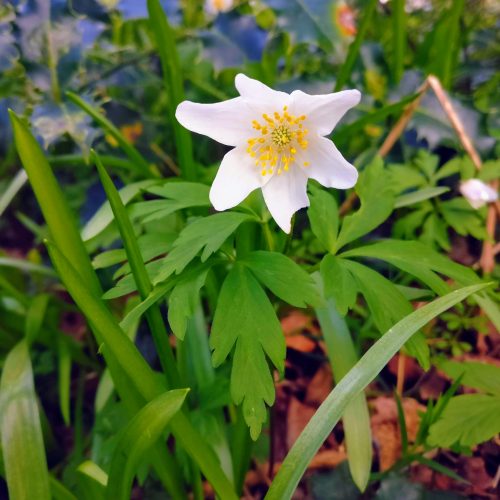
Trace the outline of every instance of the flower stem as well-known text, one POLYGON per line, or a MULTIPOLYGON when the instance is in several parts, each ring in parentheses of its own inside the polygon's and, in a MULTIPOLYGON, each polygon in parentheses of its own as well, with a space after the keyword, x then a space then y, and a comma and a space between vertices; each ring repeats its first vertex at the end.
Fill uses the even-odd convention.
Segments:
POLYGON ((264 235, 267 245, 269 251, 274 251, 275 249, 275 244, 274 237, 267 221, 262 226, 264 235))

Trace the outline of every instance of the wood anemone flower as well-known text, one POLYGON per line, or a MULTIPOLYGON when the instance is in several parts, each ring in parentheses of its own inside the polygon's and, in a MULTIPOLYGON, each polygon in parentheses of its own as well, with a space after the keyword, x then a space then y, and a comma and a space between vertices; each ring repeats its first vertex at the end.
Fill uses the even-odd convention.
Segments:
POLYGON ((185 101, 179 104, 176 113, 177 120, 185 127, 194 132, 205 135, 227 146, 235 146, 224 156, 210 191, 210 201, 216 210, 221 211, 234 207, 246 198, 248 194, 257 188, 261 188, 265 202, 272 216, 283 231, 290 233, 292 215, 301 208, 309 206, 307 191, 307 178, 314 179, 327 188, 349 189, 356 183, 358 175, 356 168, 346 161, 331 140, 327 138, 343 115, 360 101, 360 91, 350 90, 322 95, 309 95, 299 90, 288 93, 273 90, 257 80, 238 74, 235 79, 235 86, 241 96, 215 104, 202 104, 185 101))

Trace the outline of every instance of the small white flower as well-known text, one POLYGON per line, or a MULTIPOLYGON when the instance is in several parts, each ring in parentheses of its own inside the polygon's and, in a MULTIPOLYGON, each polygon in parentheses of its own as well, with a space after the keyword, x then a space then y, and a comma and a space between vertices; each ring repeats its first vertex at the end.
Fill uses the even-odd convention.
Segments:
POLYGON ((230 10, 233 6, 235 0, 205 0, 205 11, 210 15, 216 15, 221 12, 226 12, 230 10))
POLYGON ((461 193, 468 201, 473 208, 477 209, 488 203, 496 201, 498 199, 498 195, 497 191, 479 179, 470 179, 461 183, 459 189, 461 193))
POLYGON ((223 144, 235 147, 224 156, 210 192, 210 201, 216 210, 221 211, 238 205, 253 190, 261 187, 265 202, 271 214, 283 231, 290 232, 291 216, 301 208, 309 206, 307 194, 307 179, 311 177, 326 187, 342 189, 351 188, 357 182, 358 171, 344 159, 331 140, 324 137, 330 134, 338 122, 349 109, 359 103, 360 93, 356 89, 323 95, 309 95, 299 90, 289 94, 271 89, 259 81, 251 79, 239 73, 234 80, 240 97, 213 104, 201 104, 185 101, 178 106, 176 116, 179 122, 189 130, 209 137, 223 144))

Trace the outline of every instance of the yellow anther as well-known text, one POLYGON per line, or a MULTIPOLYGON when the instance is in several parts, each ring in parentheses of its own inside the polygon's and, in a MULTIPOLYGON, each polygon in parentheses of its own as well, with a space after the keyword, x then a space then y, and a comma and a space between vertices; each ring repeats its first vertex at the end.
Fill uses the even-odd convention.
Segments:
POLYGON ((307 162, 305 162, 302 164, 306 167, 310 166, 310 163, 306 161, 307 162))

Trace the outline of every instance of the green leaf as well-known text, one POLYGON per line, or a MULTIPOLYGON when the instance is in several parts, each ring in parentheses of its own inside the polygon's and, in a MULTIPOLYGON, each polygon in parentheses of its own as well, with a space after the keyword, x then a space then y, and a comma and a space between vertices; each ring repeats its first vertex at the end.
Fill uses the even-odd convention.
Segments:
POLYGON ((43 323, 45 317, 50 295, 46 294, 39 294, 34 297, 27 312, 25 323, 25 336, 29 344, 33 343, 37 338, 43 323))
POLYGON ((348 243, 366 234, 377 227, 386 220, 392 211, 394 202, 394 195, 388 177, 388 171, 384 169, 382 158, 377 157, 373 161, 360 176, 356 187, 356 191, 359 196, 361 203, 360 209, 355 213, 344 218, 341 230, 336 243, 336 249, 338 250, 348 243))
POLYGON ((27 341, 23 340, 14 347, 7 356, 3 367, 0 385, 0 429, 3 459, 9 495, 12 500, 32 499, 47 500, 51 498, 47 465, 33 376, 27 341))
POLYGON ((142 216, 144 222, 150 221, 165 217, 181 209, 195 207, 210 206, 209 195, 210 187, 203 184, 188 182, 168 182, 162 185, 152 187, 146 191, 166 199, 163 200, 154 200, 139 202, 132 206, 131 215, 133 217, 142 216))
POLYGON ((494 396, 482 394, 467 394, 451 398, 441 414, 441 418, 431 426, 427 442, 432 446, 436 446, 448 448, 455 444, 469 447, 487 441, 500 432, 500 396, 494 396))
MULTIPOLYGON (((394 284, 377 272, 365 266, 353 261, 343 260, 342 263, 354 276, 358 284, 359 290, 363 295, 366 301, 374 322, 378 329, 382 333, 389 329, 393 325, 404 317, 412 312, 413 308, 409 301, 404 297, 394 284)), ((419 333, 412 337, 406 346, 408 350, 409 354, 417 358, 422 367, 426 370, 430 367, 429 349, 422 333, 419 333)))
POLYGON ((476 238, 482 240, 486 239, 488 237, 486 231, 484 219, 480 216, 479 212, 473 209, 469 204, 465 198, 456 198, 440 203, 441 212, 445 221, 449 225, 459 234, 464 236, 471 235, 476 238))
MULTIPOLYGON (((84 241, 87 241, 97 236, 109 226, 113 220, 113 213, 110 206, 109 201, 106 201, 97 211, 84 227, 81 232, 81 236, 84 241)), ((119 194, 123 204, 127 205, 137 194, 158 182, 153 180, 147 180, 129 184, 120 190, 119 194)))
POLYGON ((320 266, 320 271, 323 282, 325 297, 334 299, 335 305, 341 315, 345 316, 350 308, 355 304, 358 291, 358 287, 355 279, 351 272, 342 264, 342 260, 328 253, 322 260, 320 266))
POLYGON ((477 173, 477 177, 483 181, 486 182, 492 181, 500 178, 500 160, 491 160, 483 163, 482 167, 477 173))
POLYGON ((180 409, 188 393, 187 389, 168 391, 157 397, 147 404, 127 425, 120 434, 111 462, 106 492, 106 497, 111 500, 129 500, 133 479, 142 460, 146 459, 146 454, 160 438, 170 420, 180 409))
POLYGON ((420 202, 426 200, 436 197, 450 190, 448 187, 431 187, 422 189, 409 193, 398 196, 395 201, 394 208, 399 208, 415 204, 420 202))
POLYGON ((46 222, 49 227, 51 236, 62 252, 70 258, 84 281, 96 292, 101 289, 78 231, 75 219, 69 208, 67 203, 50 167, 39 145, 26 126, 17 115, 10 110, 10 115, 17 149, 46 222))
POLYGON ((70 396, 71 374, 72 361, 71 354, 67 340, 62 332, 57 332, 58 369, 58 383, 59 405, 64 422, 66 426, 70 426, 70 396))
POLYGON ((437 293, 442 294, 446 293, 450 288, 433 273, 436 272, 449 277, 463 285, 478 284, 480 280, 472 269, 456 263, 424 244, 413 241, 385 240, 370 245, 356 248, 343 253, 341 257, 363 257, 381 259, 415 276, 437 293))
POLYGON ((444 360, 438 363, 438 367, 454 380, 456 380, 460 377, 461 384, 465 386, 474 388, 491 394, 500 395, 500 367, 486 363, 467 361, 469 362, 460 362, 449 360, 444 360))
POLYGON ((219 366, 235 347, 231 376, 231 395, 236 404, 243 403, 243 412, 245 420, 250 428, 251 437, 256 440, 266 419, 265 403, 272 406, 275 397, 273 378, 267 363, 266 355, 280 372, 284 370, 285 344, 279 321, 268 298, 257 281, 245 267, 237 264, 226 277, 220 293, 214 318, 210 340, 210 345, 213 350, 213 366, 219 366))
POLYGON ((300 435, 285 459, 266 496, 266 500, 280 500, 292 496, 303 474, 306 470, 311 460, 343 414, 348 404, 371 382, 411 336, 434 318, 470 295, 478 292, 490 285, 475 285, 454 291, 411 313, 388 331, 371 347, 359 361, 336 386, 319 408, 300 435))
POLYGON ((226 240, 238 227, 242 223, 251 219, 249 215, 236 212, 225 212, 198 219, 189 225, 180 233, 179 237, 174 243, 173 248, 166 258, 162 261, 162 265, 154 282, 156 284, 166 279, 173 273, 179 274, 196 256, 202 250, 201 261, 205 262, 209 256, 218 250, 226 240))
POLYGON ((328 251, 333 253, 335 250, 335 243, 337 238, 339 222, 338 207, 335 199, 332 195, 325 191, 320 189, 311 189, 310 200, 311 204, 307 212, 311 226, 311 230, 328 251))
POLYGON ((179 340, 183 340, 186 332, 188 320, 193 316, 195 311, 198 306, 200 300, 199 295, 201 289, 204 285, 209 268, 205 268, 200 272, 197 268, 196 273, 191 273, 186 277, 183 276, 179 282, 173 289, 168 300, 168 321, 173 332, 179 340))
MULTIPOLYGON (((342 418, 350 470, 354 481, 361 492, 365 490, 369 479, 372 462, 372 441, 369 412, 365 394, 361 392, 350 403, 346 408, 342 418)), ((334 301, 330 299, 326 305, 315 309, 326 346, 336 385, 342 379, 357 362, 358 358, 351 335, 344 318, 338 312, 334 301)), ((320 275, 315 273, 315 278, 319 289, 323 288, 320 275)))
POLYGON ((264 251, 254 251, 247 255, 242 262, 249 267, 257 279, 277 296, 286 302, 297 307, 305 307, 308 305, 318 305, 321 300, 311 276, 292 260, 281 253, 264 251))

